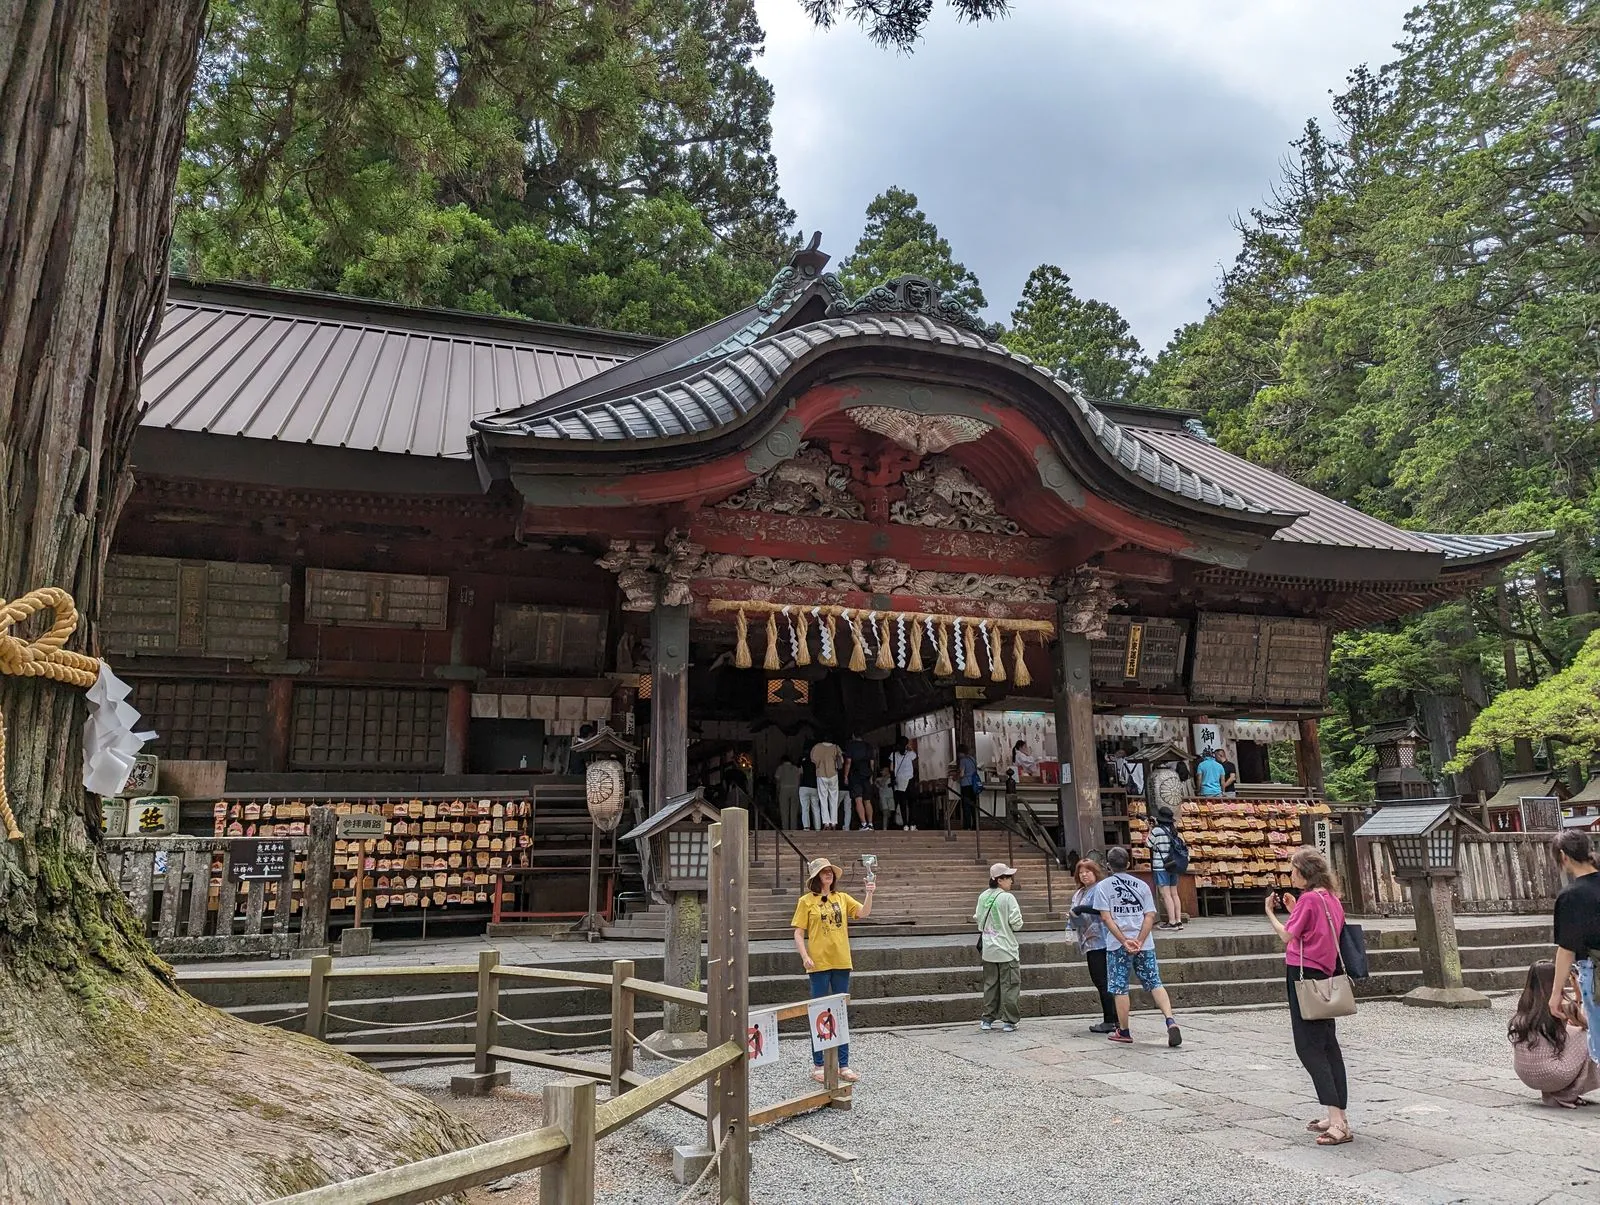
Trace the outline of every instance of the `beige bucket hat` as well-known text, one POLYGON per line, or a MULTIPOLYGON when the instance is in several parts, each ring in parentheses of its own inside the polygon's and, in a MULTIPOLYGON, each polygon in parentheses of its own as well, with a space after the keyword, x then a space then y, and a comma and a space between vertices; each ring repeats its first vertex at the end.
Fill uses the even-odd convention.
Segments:
POLYGON ((834 872, 834 888, 838 887, 845 873, 843 869, 826 857, 820 857, 812 860, 807 867, 807 887, 809 891, 816 892, 818 888, 818 879, 822 870, 831 868, 834 872))

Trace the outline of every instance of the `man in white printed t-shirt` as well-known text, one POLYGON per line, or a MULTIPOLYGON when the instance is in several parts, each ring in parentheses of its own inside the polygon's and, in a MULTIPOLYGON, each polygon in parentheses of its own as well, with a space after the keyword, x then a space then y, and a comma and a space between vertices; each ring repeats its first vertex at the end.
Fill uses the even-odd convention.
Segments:
POLYGON ((1152 933, 1157 914, 1153 894, 1143 881, 1128 873, 1129 851, 1121 846, 1108 850, 1104 861, 1111 874, 1096 886, 1094 901, 1107 930, 1107 993, 1115 998, 1118 1026, 1108 1039, 1114 1043, 1131 1044, 1129 981, 1130 973, 1135 974, 1163 1014, 1170 1048, 1181 1045, 1181 1033, 1174 1018, 1170 998, 1160 979, 1152 933))
POLYGON ((890 767, 893 777, 893 787, 897 812, 903 829, 915 831, 917 826, 911 822, 911 787, 916 775, 917 753, 911 748, 907 737, 900 736, 890 758, 890 767))

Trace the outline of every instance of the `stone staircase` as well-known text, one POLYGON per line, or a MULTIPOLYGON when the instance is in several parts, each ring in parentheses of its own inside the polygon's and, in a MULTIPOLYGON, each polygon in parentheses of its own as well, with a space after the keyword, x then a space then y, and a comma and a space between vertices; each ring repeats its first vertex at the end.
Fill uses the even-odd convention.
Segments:
MULTIPOLYGON (((1023 910, 1025 928, 1061 927, 1072 889, 1070 876, 1058 865, 1052 867, 1053 902, 1047 894, 1045 853, 1000 829, 985 829, 980 840, 971 832, 958 832, 948 841, 943 831, 799 832, 788 835, 807 859, 826 856, 846 871, 839 887, 859 899, 864 896, 864 869, 859 860, 864 852, 878 855, 877 888, 872 917, 851 924, 852 934, 976 934, 972 918, 978 894, 988 886, 988 867, 995 861, 1009 861, 1019 871, 1015 892, 1023 910)), ((752 940, 788 937, 795 903, 803 890, 800 855, 780 838, 775 869, 773 833, 766 829, 751 838, 760 862, 750 867, 749 903, 752 940)), ((610 927, 609 937, 660 938, 664 932, 664 908, 657 904, 610 927)))
MULTIPOLYGON (((859 937, 854 946, 851 1024, 858 1028, 965 1022, 976 1018, 982 977, 968 929, 950 937, 859 937)), ((386 966, 383 978, 335 981, 330 1029, 365 1041, 470 1041, 473 1004, 473 975, 410 977, 386 966)), ((1280 1004, 1284 1001, 1283 956, 1276 935, 1236 927, 1228 933, 1187 932, 1157 938, 1162 973, 1178 1009, 1280 1004)), ((610 1003, 607 989, 504 982, 499 995, 502 1013, 546 1032, 505 1029, 510 1043, 545 1049, 575 1049, 604 1043, 610 1003)), ((1055 922, 1023 944, 1023 1017, 1097 1014, 1098 1008, 1083 960, 1058 935, 1060 924, 1055 922)), ((1531 918, 1527 924, 1462 926, 1459 937, 1466 982, 1481 991, 1519 988, 1530 963, 1549 954, 1549 922, 1531 918)), ((180 981, 196 996, 246 1019, 263 1022, 286 1019, 304 1010, 304 979, 227 980, 227 972, 180 972, 180 981)), ((1421 984, 1420 960, 1410 928, 1368 929, 1372 977, 1357 988, 1362 996, 1395 996, 1421 984)), ((751 951, 751 1007, 790 1002, 805 997, 805 983, 793 950, 771 941, 751 951)), ((568 969, 610 974, 610 961, 601 948, 561 964, 568 969)), ((659 1027, 659 1014, 645 1010, 643 1000, 634 1031, 642 1035, 659 1027)), ((635 957, 639 977, 660 979, 661 959, 635 957)), ((1141 993, 1135 992, 1135 1008, 1149 1005, 1141 993)))

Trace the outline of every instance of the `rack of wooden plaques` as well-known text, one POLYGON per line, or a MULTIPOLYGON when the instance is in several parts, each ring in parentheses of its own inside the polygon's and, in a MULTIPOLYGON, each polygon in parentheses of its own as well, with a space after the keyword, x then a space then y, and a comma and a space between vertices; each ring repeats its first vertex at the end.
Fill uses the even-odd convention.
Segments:
MULTIPOLYGON (((1302 845, 1301 817, 1329 815, 1328 804, 1300 799, 1238 799, 1225 796, 1184 799, 1177 827, 1190 851, 1189 873, 1199 891, 1262 891, 1290 885, 1288 857, 1302 845)), ((1150 851, 1145 841, 1149 826, 1144 799, 1130 797, 1128 804, 1130 834, 1135 869, 1151 870, 1150 851)))
POLYGON ((372 918, 414 916, 424 911, 491 909, 499 871, 524 865, 531 845, 530 822, 535 806, 526 794, 485 794, 466 796, 415 793, 402 795, 291 796, 226 800, 217 806, 215 825, 218 836, 295 836, 305 832, 311 805, 332 805, 336 815, 367 814, 384 818, 383 834, 364 840, 335 841, 329 909, 335 918, 354 910, 357 870, 365 849, 364 907, 372 918))

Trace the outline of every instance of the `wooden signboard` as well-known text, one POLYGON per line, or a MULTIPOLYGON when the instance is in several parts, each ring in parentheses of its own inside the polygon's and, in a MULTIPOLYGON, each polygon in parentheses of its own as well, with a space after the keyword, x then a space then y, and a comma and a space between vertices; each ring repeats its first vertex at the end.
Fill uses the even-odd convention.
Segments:
POLYGON ((289 570, 278 566, 137 556, 114 556, 109 559, 101 631, 105 652, 119 655, 138 654, 254 660, 283 658, 287 651, 289 607, 289 570))
POLYGON ((1326 701, 1330 633, 1326 624, 1316 620, 1245 615, 1203 613, 1197 618, 1190 695, 1194 701, 1314 706, 1326 701))
POLYGON ((336 834, 338 839, 370 839, 383 837, 387 830, 387 823, 383 815, 377 812, 363 812, 338 815, 336 823, 336 834))
POLYGON ((236 882, 277 880, 283 878, 288 871, 292 854, 290 840, 284 839, 247 838, 232 840, 230 850, 229 877, 236 882))
POLYGON ((449 578, 443 577, 307 568, 306 577, 305 620, 311 624, 340 626, 442 630, 448 626, 449 578))
POLYGON ((606 615, 600 611, 500 603, 496 608, 495 653, 505 668, 590 674, 598 674, 603 670, 605 657, 606 615))
POLYGON ((1113 615, 1107 619, 1106 636, 1091 643, 1091 674, 1094 684, 1152 689, 1172 688, 1179 685, 1187 638, 1187 624, 1179 620, 1113 615))

